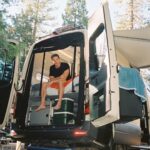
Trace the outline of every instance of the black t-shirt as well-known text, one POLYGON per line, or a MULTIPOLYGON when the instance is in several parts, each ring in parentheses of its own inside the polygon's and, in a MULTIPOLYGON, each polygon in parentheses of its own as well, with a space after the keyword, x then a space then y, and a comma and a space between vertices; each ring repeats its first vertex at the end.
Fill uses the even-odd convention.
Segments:
POLYGON ((59 68, 55 68, 55 65, 53 65, 50 67, 49 76, 59 77, 59 76, 63 74, 65 70, 69 69, 69 74, 67 78, 68 81, 71 77, 70 75, 70 71, 69 66, 67 63, 64 63, 62 62, 59 68))

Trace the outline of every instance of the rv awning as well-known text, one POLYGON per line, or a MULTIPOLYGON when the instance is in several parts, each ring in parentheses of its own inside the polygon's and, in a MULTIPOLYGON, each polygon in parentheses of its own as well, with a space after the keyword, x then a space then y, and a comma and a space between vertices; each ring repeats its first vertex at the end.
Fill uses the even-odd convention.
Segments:
POLYGON ((119 64, 126 67, 132 66, 133 67, 139 68, 146 67, 150 66, 150 27, 147 28, 135 30, 131 30, 115 31, 113 32, 116 52, 117 56, 117 60, 118 64, 119 64))

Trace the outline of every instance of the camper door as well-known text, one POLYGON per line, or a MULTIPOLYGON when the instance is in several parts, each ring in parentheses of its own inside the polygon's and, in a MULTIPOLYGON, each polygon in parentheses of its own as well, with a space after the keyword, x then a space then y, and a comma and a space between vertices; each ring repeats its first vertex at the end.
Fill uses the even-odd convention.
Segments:
POLYGON ((9 60, 8 61, 5 54, 7 54, 4 51, 4 55, 1 55, 0 60, 0 128, 3 128, 7 122, 8 121, 8 117, 10 113, 10 109, 12 105, 12 103, 15 99, 15 93, 16 93, 14 89, 16 82, 17 84, 18 74, 18 57, 14 60, 15 59, 9 60))
POLYGON ((90 73, 89 77, 90 81, 89 87, 90 107, 90 114, 92 122, 93 125, 97 127, 105 125, 115 121, 119 119, 120 114, 119 113, 119 93, 118 80, 117 65, 115 52, 114 47, 114 41, 113 39, 111 23, 107 3, 103 3, 105 4, 99 6, 98 9, 90 19, 88 28, 90 57, 90 62, 89 60, 90 66, 90 73))

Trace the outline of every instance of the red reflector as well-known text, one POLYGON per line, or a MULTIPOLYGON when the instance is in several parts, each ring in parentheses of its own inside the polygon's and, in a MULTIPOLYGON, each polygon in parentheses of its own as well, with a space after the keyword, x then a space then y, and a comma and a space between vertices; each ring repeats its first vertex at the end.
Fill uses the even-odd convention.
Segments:
POLYGON ((78 129, 74 131, 73 134, 76 138, 77 137, 87 136, 87 131, 81 130, 82 129, 78 129))
POLYGON ((89 103, 85 104, 85 109, 84 113, 87 114, 91 113, 90 112, 89 103))

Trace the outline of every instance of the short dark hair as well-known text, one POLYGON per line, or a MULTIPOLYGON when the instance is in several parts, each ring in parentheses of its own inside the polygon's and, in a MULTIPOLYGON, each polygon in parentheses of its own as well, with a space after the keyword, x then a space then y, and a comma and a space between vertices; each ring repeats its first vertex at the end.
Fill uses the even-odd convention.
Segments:
POLYGON ((60 58, 58 54, 52 54, 51 57, 52 60, 55 56, 56 57, 60 58))

